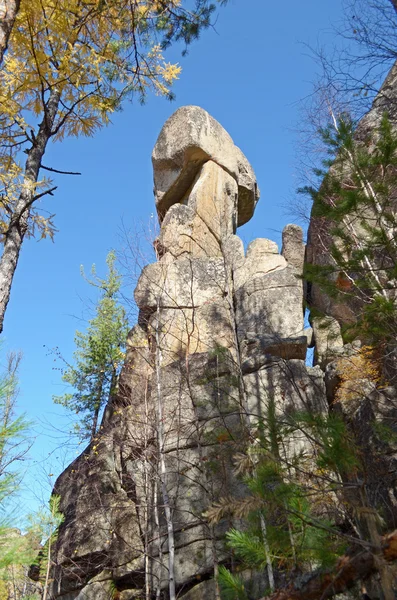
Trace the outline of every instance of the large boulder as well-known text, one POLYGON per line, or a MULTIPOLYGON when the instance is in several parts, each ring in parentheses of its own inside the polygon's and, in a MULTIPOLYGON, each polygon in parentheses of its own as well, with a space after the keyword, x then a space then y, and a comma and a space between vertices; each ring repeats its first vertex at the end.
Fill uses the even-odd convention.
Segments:
MULTIPOLYGON (((112 419, 111 427, 106 428, 62 474, 57 481, 53 492, 61 497, 60 510, 64 516, 64 521, 60 526, 56 543, 52 557, 56 565, 51 589, 52 597, 63 596, 68 593, 75 593, 87 584, 100 573, 142 556, 143 547, 139 532, 139 525, 136 508, 129 485, 130 475, 126 473, 122 452, 131 452, 131 441, 127 440, 119 416, 112 419), (128 529, 124 524, 128 521, 128 529)), ((81 599, 106 598, 98 592, 105 593, 107 588, 96 582, 77 598, 81 599), (87 591, 93 591, 93 595, 87 591)))
POLYGON ((278 247, 276 243, 265 238, 257 238, 248 245, 246 256, 244 261, 234 269, 233 277, 234 281, 234 286, 236 291, 249 281, 255 278, 259 277, 268 273, 284 269, 287 265, 285 258, 278 253, 278 247))
POLYGON ((209 160, 214 161, 234 178, 238 185, 239 194, 238 201, 238 225, 244 224, 252 217, 259 195, 256 179, 252 168, 244 155, 223 127, 202 108, 195 106, 185 106, 178 109, 166 122, 161 131, 153 151, 152 157, 154 172, 154 181, 156 201, 156 206, 161 220, 172 205, 183 201, 203 164, 209 160))
POLYGON ((236 316, 239 339, 241 340, 247 337, 247 333, 258 335, 272 335, 281 338, 289 338, 303 335, 304 326, 303 315, 303 298, 302 281, 297 278, 295 268, 288 266, 283 269, 273 271, 251 278, 235 292, 236 316))

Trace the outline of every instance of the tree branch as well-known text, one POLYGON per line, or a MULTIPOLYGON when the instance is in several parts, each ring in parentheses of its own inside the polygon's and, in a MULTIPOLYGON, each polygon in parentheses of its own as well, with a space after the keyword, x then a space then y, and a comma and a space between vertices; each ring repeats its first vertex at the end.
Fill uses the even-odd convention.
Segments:
POLYGON ((31 206, 35 201, 48 194, 52 196, 53 196, 53 192, 57 189, 57 186, 55 186, 33 197, 31 201, 26 205, 25 209, 26 211, 26 207, 31 206))
POLYGON ((397 529, 389 534, 382 537, 379 555, 367 550, 351 552, 341 557, 333 569, 328 571, 320 570, 315 572, 308 578, 292 584, 286 589, 280 590, 261 600, 326 600, 352 587, 358 581, 366 578, 374 572, 378 570, 379 558, 387 562, 397 561, 397 529))
POLYGON ((45 166, 41 164, 40 167, 41 169, 56 173, 60 174, 69 175, 80 175, 83 173, 79 172, 72 172, 60 170, 48 167, 45 166))

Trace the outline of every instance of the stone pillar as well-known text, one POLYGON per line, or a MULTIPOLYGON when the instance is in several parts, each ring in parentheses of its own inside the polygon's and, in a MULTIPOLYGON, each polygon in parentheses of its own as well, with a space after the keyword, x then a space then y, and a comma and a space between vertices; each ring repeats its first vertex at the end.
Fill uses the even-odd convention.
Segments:
MULTIPOLYGON (((165 123, 153 152, 155 196, 161 229, 155 244, 158 260, 143 269, 134 294, 140 311, 139 320, 129 337, 126 361, 120 377, 119 392, 106 409, 99 435, 59 478, 54 491, 61 495, 61 510, 65 515, 54 553, 52 597, 79 600, 100 600, 115 588, 125 600, 143 595, 148 587, 151 595, 167 594, 168 542, 165 502, 161 481, 165 480, 175 545, 174 575, 178 596, 187 600, 204 589, 207 600, 214 600, 213 562, 227 562, 231 556, 223 540, 227 523, 211 528, 202 513, 222 497, 247 493, 242 483, 233 473, 233 455, 247 447, 247 407, 255 427, 273 397, 279 415, 295 409, 323 410, 324 392, 320 368, 307 370, 304 361, 308 339, 303 335, 302 284, 297 275, 300 248, 297 229, 285 236, 283 256, 273 241, 259 238, 250 244, 245 254, 242 241, 235 235, 236 227, 251 219, 259 194, 253 170, 242 153, 219 123, 198 107, 182 107, 165 123)), ((303 439, 284 440, 290 456, 302 447, 303 439)))

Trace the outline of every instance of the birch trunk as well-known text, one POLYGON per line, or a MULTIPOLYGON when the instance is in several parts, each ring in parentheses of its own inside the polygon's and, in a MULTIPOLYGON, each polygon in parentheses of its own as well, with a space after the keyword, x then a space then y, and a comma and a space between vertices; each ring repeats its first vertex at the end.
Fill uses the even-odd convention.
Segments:
POLYGON ((158 488, 158 481, 156 480, 154 484, 153 504, 154 510, 155 527, 158 545, 158 555, 159 567, 157 580, 156 591, 156 600, 159 600, 161 596, 161 586, 162 576, 163 562, 162 549, 161 538, 160 521, 159 508, 158 495, 159 497, 158 488))
POLYGON ((161 370, 162 356, 160 346, 160 334, 159 330, 160 324, 160 308, 158 303, 157 310, 156 341, 156 372, 157 394, 157 418, 160 472, 160 485, 167 527, 169 570, 168 568, 169 591, 169 600, 176 600, 175 579, 175 569, 174 565, 175 561, 175 548, 174 533, 171 509, 167 486, 167 473, 164 454, 164 422, 162 402, 161 383, 161 370))
POLYGON ((94 440, 97 430, 99 413, 100 409, 100 406, 99 401, 96 405, 94 412, 92 426, 91 430, 90 443, 94 440))
POLYGON ((267 570, 270 592, 274 592, 275 588, 274 573, 271 558, 270 548, 268 542, 266 522, 263 515, 260 513, 260 520, 263 543, 265 548, 266 562, 267 570))
POLYGON ((3 330, 4 318, 9 300, 11 288, 18 261, 24 238, 28 228, 31 208, 35 200, 36 188, 42 160, 46 150, 49 139, 50 139, 60 100, 61 92, 54 87, 50 93, 46 106, 44 116, 39 128, 38 133, 29 151, 25 166, 24 180, 22 190, 16 205, 5 236, 3 252, 0 261, 0 334, 3 330))
POLYGON ((20 4, 20 0, 1 0, 0 3, 0 65, 2 64, 5 52, 6 52, 10 35, 15 21, 16 16, 18 12, 20 4))
POLYGON ((50 535, 48 542, 47 563, 45 580, 43 593, 42 600, 47 600, 49 585, 50 574, 51 568, 51 539, 52 535, 50 535))

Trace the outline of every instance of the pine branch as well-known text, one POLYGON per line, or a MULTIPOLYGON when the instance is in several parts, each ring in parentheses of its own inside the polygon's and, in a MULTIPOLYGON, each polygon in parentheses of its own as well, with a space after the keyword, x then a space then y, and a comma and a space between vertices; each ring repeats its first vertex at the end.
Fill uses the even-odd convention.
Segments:
POLYGON ((381 538, 380 556, 367 550, 349 552, 342 556, 332 570, 319 570, 314 572, 310 578, 303 583, 299 581, 292 584, 285 589, 279 591, 261 600, 326 600, 335 596, 354 586, 356 582, 367 577, 378 570, 379 557, 388 563, 397 561, 397 529, 381 538))

